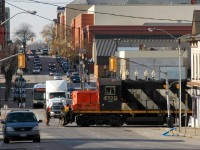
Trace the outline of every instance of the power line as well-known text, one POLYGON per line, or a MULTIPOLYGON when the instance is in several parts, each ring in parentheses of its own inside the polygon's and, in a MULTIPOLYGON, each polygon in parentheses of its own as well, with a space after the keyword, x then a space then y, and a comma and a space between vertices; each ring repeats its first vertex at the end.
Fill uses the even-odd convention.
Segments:
MULTIPOLYGON (((23 11, 28 12, 28 10, 26 10, 17 6, 12 4, 8 2, 5 2, 8 4, 14 7, 23 11)), ((36 14, 34 15, 49 21, 53 21, 53 20, 39 15, 36 14)))
MULTIPOLYGON (((142 17, 137 17, 125 15, 116 14, 112 13, 97 12, 93 11, 89 11, 87 12, 91 12, 99 14, 109 15, 121 17, 124 17, 136 19, 143 19, 156 20, 175 21, 175 22, 180 21, 191 22, 193 21, 185 20, 181 20, 165 19, 158 19, 154 18, 142 17)), ((40 3, 42 4, 49 5, 57 7, 63 7, 52 3, 44 2, 42 2, 34 0, 28 0, 28 1, 36 3, 40 3)), ((6 1, 6 3, 14 7, 24 11, 28 11, 26 10, 21 8, 6 1)), ((80 11, 84 11, 84 12, 88 10, 81 9, 71 8, 66 6, 67 9, 77 10, 80 11)), ((36 14, 35 16, 37 16, 44 19, 49 21, 53 21, 54 22, 53 20, 36 14)), ((61 23, 58 23, 69 27, 71 27, 70 25, 66 25, 61 23)))
MULTIPOLYGON (((182 20, 166 19, 157 18, 147 17, 137 17, 126 15, 117 14, 113 13, 100 12, 96 11, 90 11, 82 9, 73 8, 66 6, 65 8, 78 11, 82 11, 84 12, 86 11, 98 14, 109 15, 113 16, 122 17, 137 19, 141 19, 154 20, 170 21, 178 22, 182 21, 189 22, 193 22, 189 20, 182 20)), ((34 0, 27 0, 29 1, 36 2, 34 3, 39 3, 43 4, 50 5, 58 7, 63 7, 55 4, 54 4, 46 2, 42 2, 34 0)))
MULTIPOLYGON (((36 3, 34 2, 30 2, 26 0, 5 0, 8 1, 16 3, 36 3)), ((60 2, 56 1, 56 2, 52 0, 53 1, 43 1, 46 2, 53 4, 65 4, 67 3, 62 1, 60 2)))

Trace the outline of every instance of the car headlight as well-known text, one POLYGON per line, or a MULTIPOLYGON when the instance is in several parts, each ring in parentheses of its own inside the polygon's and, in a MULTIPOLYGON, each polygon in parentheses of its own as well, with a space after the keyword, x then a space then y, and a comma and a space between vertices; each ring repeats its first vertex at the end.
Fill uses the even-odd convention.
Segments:
POLYGON ((6 131, 9 132, 11 132, 15 130, 11 127, 6 127, 6 131))
POLYGON ((39 131, 39 126, 35 126, 32 130, 37 131, 39 131))

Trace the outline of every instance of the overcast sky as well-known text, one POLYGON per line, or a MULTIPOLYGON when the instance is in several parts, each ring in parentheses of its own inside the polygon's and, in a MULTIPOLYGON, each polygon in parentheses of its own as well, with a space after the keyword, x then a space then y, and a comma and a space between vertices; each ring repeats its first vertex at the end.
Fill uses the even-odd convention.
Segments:
POLYGON ((10 25, 11 39, 12 39, 14 31, 20 27, 20 24, 25 23, 26 23, 30 24, 32 28, 31 28, 36 35, 37 36, 36 38, 37 40, 41 40, 42 38, 40 33, 45 25, 46 25, 52 22, 48 20, 51 20, 56 19, 57 11, 57 7, 58 6, 66 6, 66 4, 67 4, 73 1, 74 0, 37 0, 40 2, 50 3, 55 5, 58 5, 56 6, 53 6, 48 4, 44 4, 33 2, 28 1, 30 0, 6 0, 6 7, 9 7, 10 9, 10 17, 11 17, 16 14, 23 11, 24 10, 35 11, 38 13, 36 14, 42 17, 40 17, 24 13, 18 15, 14 17, 10 20, 10 25), (43 17, 45 18, 40 18, 43 17), (48 19, 43 19, 46 18, 48 19), (21 11, 20 9, 21 7, 21 11))

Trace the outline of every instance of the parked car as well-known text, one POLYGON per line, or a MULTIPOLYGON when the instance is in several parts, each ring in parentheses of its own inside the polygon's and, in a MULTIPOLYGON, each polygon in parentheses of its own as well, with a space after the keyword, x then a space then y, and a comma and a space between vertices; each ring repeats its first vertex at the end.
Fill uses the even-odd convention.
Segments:
POLYGON ((80 83, 81 81, 81 80, 80 76, 74 75, 74 77, 73 75, 71 79, 73 83, 80 83))
POLYGON ((69 67, 69 63, 65 60, 64 62, 63 60, 60 66, 63 67, 64 65, 68 65, 69 67))
POLYGON ((69 66, 65 65, 64 65, 62 68, 65 74, 68 70, 69 68, 69 66))
POLYGON ((62 75, 59 73, 55 73, 53 78, 56 80, 62 80, 62 75))
POLYGON ((68 69, 66 73, 67 78, 69 78, 72 74, 73 71, 74 73, 74 69, 68 69))
POLYGON ((61 67, 62 63, 62 62, 66 62, 67 61, 63 58, 60 58, 58 61, 58 62, 61 67))
POLYGON ((56 61, 59 61, 57 60, 61 58, 61 56, 60 55, 56 55, 56 61))
POLYGON ((3 124, 3 129, 2 127, 3 133, 3 139, 4 143, 9 143, 11 139, 12 140, 14 141, 25 140, 33 140, 33 142, 40 142, 40 134, 39 123, 43 121, 41 120, 37 120, 36 116, 33 112, 26 110, 16 110, 14 111, 8 112, 5 119, 1 121, 1 124, 3 124))
POLYGON ((72 74, 70 75, 75 76, 79 76, 79 73, 77 72, 72 72, 72 74))
POLYGON ((37 66, 33 68, 32 73, 35 74, 40 74, 40 70, 41 72, 40 67, 37 66))

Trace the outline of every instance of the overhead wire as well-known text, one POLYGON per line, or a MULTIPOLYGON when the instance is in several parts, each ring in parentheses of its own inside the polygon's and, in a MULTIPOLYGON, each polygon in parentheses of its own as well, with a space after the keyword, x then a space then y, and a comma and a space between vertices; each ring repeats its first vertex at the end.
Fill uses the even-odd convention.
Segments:
MULTIPOLYGON (((36 2, 32 2, 25 0, 5 0, 8 1, 16 3, 34 3, 36 2)), ((54 4, 66 4, 66 2, 62 2, 64 1, 60 2, 56 0, 56 2, 53 0, 51 1, 45 1, 43 2, 48 2, 54 4)))
MULTIPOLYGON (((109 13, 105 13, 101 12, 89 11, 91 12, 103 14, 107 15, 111 15, 124 17, 137 18, 142 19, 146 19, 161 20, 176 21, 183 21, 192 22, 188 20, 181 20, 165 19, 160 19, 152 18, 140 17, 136 17, 124 15, 120 15, 109 13)), ((69 25, 67 25, 63 23, 57 22, 56 22, 53 20, 46 17, 40 16, 42 15, 35 14, 35 16, 36 16, 49 21, 63 25, 67 27, 72 27, 69 25)), ((36 3, 42 3, 40 4, 50 5, 58 7, 62 7, 61 6, 54 4, 45 2, 41 2, 36 0, 28 0, 28 1, 36 3)), ((29 12, 28 11, 24 9, 10 3, 6 1, 6 3, 14 7, 23 11, 29 12)), ((79 9, 71 8, 66 6, 66 8, 76 10, 82 11, 86 11, 88 10, 79 9)))
MULTIPOLYGON (((193 21, 187 20, 183 20, 167 19, 168 18, 164 19, 160 18, 144 17, 136 17, 128 15, 124 15, 112 13, 103 12, 95 11, 90 11, 83 9, 73 8, 66 6, 65 7, 65 8, 73 10, 82 11, 86 12, 84 11, 86 11, 98 14, 108 15, 120 17, 124 17, 138 19, 142 19, 155 20, 170 21, 180 22, 181 21, 187 22, 191 22, 193 21)), ((55 4, 44 2, 39 1, 35 0, 27 0, 32 2, 39 3, 49 5, 55 6, 58 7, 63 7, 55 4)))
MULTIPOLYGON (((26 10, 17 6, 12 4, 8 2, 5 2, 8 4, 18 9, 23 11, 28 12, 28 10, 26 10)), ((54 22, 53 20, 42 16, 37 14, 34 15, 49 21, 53 21, 54 22)))
MULTIPOLYGON (((173 21, 178 22, 176 21, 180 22, 179 21, 191 22, 193 21, 187 20, 182 20, 166 19, 157 18, 145 17, 136 17, 127 15, 123 15, 112 13, 101 12, 93 11, 87 11, 89 12, 98 13, 96 14, 110 15, 120 17, 124 17, 138 19, 147 19, 152 20, 173 21)), ((40 3, 42 4, 49 5, 57 7, 62 7, 64 6, 60 6, 55 3, 43 2, 35 0, 26 0, 28 1, 36 3, 40 3)), ((54 20, 48 18, 37 14, 34 15, 44 19, 55 23, 54 20)), ((65 7, 65 8, 79 11, 84 11, 84 12, 88 10, 82 9, 73 8, 66 6, 65 7)), ((28 11, 26 10, 21 8, 6 1, 6 3, 14 7, 24 11, 28 11)), ((62 24, 60 25, 64 25, 70 27, 72 26, 68 25, 67 25, 59 22, 55 22, 57 23, 62 24)))

